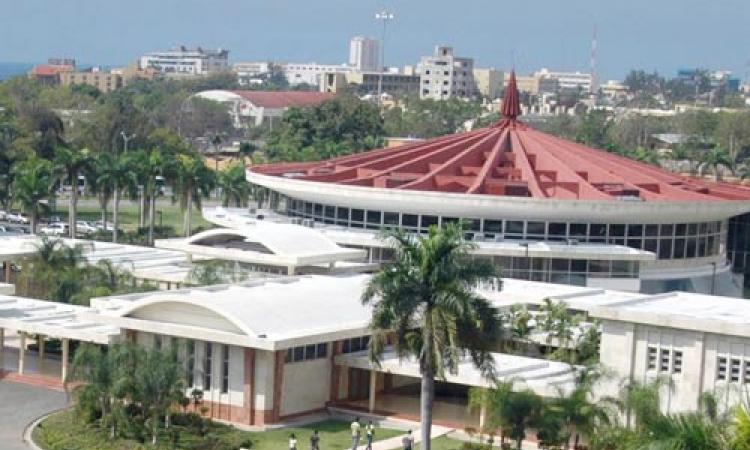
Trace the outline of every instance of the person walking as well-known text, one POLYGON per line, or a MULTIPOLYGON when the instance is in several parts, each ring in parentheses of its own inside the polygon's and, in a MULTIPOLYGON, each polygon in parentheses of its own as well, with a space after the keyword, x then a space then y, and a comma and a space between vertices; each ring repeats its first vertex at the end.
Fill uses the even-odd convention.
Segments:
POLYGON ((361 426, 359 422, 359 417, 356 417, 351 424, 352 442, 352 450, 357 450, 360 438, 360 434, 361 426))
POLYGON ((310 450, 319 450, 319 444, 320 438, 318 432, 318 430, 314 430, 314 431, 310 438, 310 450))
POLYGON ((408 430, 407 434, 402 438, 403 450, 412 450, 413 448, 414 439, 412 435, 412 430, 408 430))
POLYGON ((293 432, 290 436, 289 441, 289 450, 297 450, 297 441, 296 437, 294 433, 293 432))
POLYGON ((374 426, 372 421, 369 421, 367 425, 365 426, 366 440, 366 450, 372 450, 372 445, 374 437, 374 426))

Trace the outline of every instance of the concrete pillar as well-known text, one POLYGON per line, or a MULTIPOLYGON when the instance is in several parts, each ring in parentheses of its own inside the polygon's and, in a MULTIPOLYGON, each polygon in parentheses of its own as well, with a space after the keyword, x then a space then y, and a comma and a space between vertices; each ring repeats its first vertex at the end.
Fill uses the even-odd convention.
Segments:
POLYGON ((4 340, 5 332, 4 328, 0 327, 0 371, 1 373, 4 369, 4 340))
POLYGON ((291 265, 287 267, 288 273, 288 275, 292 276, 295 275, 295 266, 291 265))
POLYGON ((37 335, 38 355, 38 362, 37 366, 39 370, 40 374, 41 374, 45 358, 45 339, 44 335, 37 335))
POLYGON ((69 352, 69 339, 63 337, 62 342, 62 346, 61 369, 61 381, 64 383, 67 377, 68 372, 69 352))
POLYGON ((10 283, 11 277, 11 263, 10 261, 6 261, 4 262, 5 270, 5 283, 10 283))
POLYGON ((19 332, 19 342, 18 365, 18 373, 22 376, 24 372, 24 368, 26 349, 26 332, 19 332))
POLYGON ((374 412, 375 408, 376 395, 377 385, 377 373, 375 370, 371 370, 370 374, 369 397, 369 401, 368 410, 370 413, 374 412))
POLYGON ((484 430, 486 419, 486 406, 482 405, 480 409, 479 418, 479 430, 481 434, 484 430))

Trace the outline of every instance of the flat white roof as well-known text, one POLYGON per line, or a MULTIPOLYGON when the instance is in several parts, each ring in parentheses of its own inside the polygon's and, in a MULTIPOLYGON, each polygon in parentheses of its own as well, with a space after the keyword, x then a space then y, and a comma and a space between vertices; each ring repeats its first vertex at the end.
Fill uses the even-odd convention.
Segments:
MULTIPOLYGON (((495 363, 496 376, 499 381, 512 381, 515 389, 528 388, 543 396, 557 396, 560 391, 569 392, 575 388, 576 373, 574 367, 566 363, 501 353, 491 353, 495 363)), ((336 363, 351 367, 388 373, 417 378, 421 377, 418 361, 414 358, 401 358, 392 350, 386 350, 379 359, 379 364, 372 363, 367 351, 337 355, 335 359, 336 363)), ((493 382, 488 380, 474 365, 468 357, 463 357, 459 363, 456 373, 445 373, 445 381, 468 386, 489 387, 494 386, 493 382)))

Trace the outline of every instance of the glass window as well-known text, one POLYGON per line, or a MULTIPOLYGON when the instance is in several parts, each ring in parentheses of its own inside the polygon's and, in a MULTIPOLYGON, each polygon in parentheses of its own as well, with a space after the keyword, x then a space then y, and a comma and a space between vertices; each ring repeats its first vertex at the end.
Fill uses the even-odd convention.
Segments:
POLYGON ((660 356, 660 369, 659 367, 660 372, 667 372, 669 371, 670 359, 670 353, 669 349, 661 349, 660 356))
POLYGON ((194 387, 195 356, 195 341, 191 340, 188 340, 186 346, 187 358, 186 379, 188 387, 194 387))
POLYGON ((697 234, 698 232, 698 224, 694 223, 692 223, 688 225, 688 229, 687 234, 691 236, 693 236, 697 234))
POLYGON ((317 216, 322 216, 323 214, 323 205, 319 204, 315 203, 317 204, 314 204, 314 215, 317 216))
POLYGON ((672 359, 673 357, 672 366, 672 372, 675 373, 681 373, 682 365, 682 351, 673 351, 672 359))
POLYGON ((450 224, 454 224, 459 222, 459 219, 456 217, 442 217, 441 224, 441 226, 445 226, 450 224))
POLYGON ((361 209, 352 209, 351 212, 351 220, 354 222, 363 222, 364 220, 364 211, 361 209))
POLYGON ((318 343, 316 349, 316 357, 319 358, 325 358, 327 355, 327 350, 328 346, 327 343, 318 343))
POLYGON ((659 232, 659 226, 654 224, 650 224, 645 226, 645 235, 648 236, 658 236, 659 232))
POLYGON ((567 223, 549 223, 548 230, 548 234, 551 236, 558 236, 563 237, 567 235, 567 223))
POLYGON ((293 350, 293 362, 299 362, 304 360, 305 358, 305 347, 295 347, 293 350))
POLYGON ((571 260, 565 259, 552 259, 551 262, 551 269, 554 271, 568 272, 569 270, 569 261, 571 260))
POLYGON ((541 236, 545 235, 545 222, 527 222, 527 235, 536 235, 541 236))
POLYGON ((305 202, 305 213, 311 215, 313 212, 313 204, 309 202, 305 202))
POLYGON ((644 250, 655 253, 657 251, 658 241, 657 239, 646 239, 642 242, 644 243, 643 248, 644 250))
POLYGON ((586 272, 586 260, 573 259, 572 261, 571 259, 571 272, 586 272))
POLYGON ((675 228, 675 236, 683 236, 686 234, 687 228, 687 224, 677 224, 675 228))
POLYGON ((666 239, 660 239, 659 245, 658 258, 661 259, 672 259, 672 238, 666 239))
POLYGON ((590 260, 588 264, 588 271, 591 273, 610 273, 610 261, 594 260, 590 260))
POLYGON ((685 257, 685 246, 686 240, 683 238, 676 238, 674 242, 674 258, 676 259, 680 259, 685 257))
POLYGON ((502 221, 496 220, 485 220, 484 223, 484 232, 493 233, 502 233, 502 221))
POLYGON ((697 248, 697 239, 695 238, 688 238, 686 241, 686 258, 693 258, 696 256, 697 248))
POLYGON ((334 218, 336 215, 336 208, 332 206, 326 206, 325 209, 325 216, 330 218, 334 218))
POLYGON ((702 234, 706 234, 708 230, 708 224, 704 222, 703 222, 699 224, 699 233, 702 234))
POLYGON ((643 227, 642 225, 638 225, 630 224, 627 230, 629 238, 630 237, 641 237, 643 234, 643 227))
POLYGON ((741 361, 738 359, 731 359, 730 381, 734 382, 738 382, 740 378, 740 369, 741 361))
POLYGON ((424 216, 421 216, 420 224, 421 228, 426 229, 433 225, 437 225, 438 223, 438 217, 436 216, 428 216, 422 215, 424 216))
POLYGON ((641 249, 642 245, 642 240, 640 239, 632 239, 632 238, 627 240, 627 246, 631 248, 637 249, 641 249))
POLYGON ((229 345, 222 345, 222 374, 221 393, 228 393, 229 383, 229 370, 230 372, 229 364, 230 356, 229 349, 229 345))
POLYGON ((316 345, 312 344, 304 347, 305 349, 305 360, 311 360, 316 358, 316 345))
POLYGON ((384 215, 384 224, 389 225, 394 225, 398 226, 399 224, 399 213, 395 212, 385 212, 384 215))
POLYGON ((418 226, 418 216, 413 214, 403 214, 402 217, 402 225, 405 227, 410 227, 417 228, 418 226))
POLYGON ((572 237, 586 237, 587 235, 587 224, 575 223, 571 224, 570 225, 570 231, 569 235, 572 237))
POLYGON ((479 219, 466 219, 467 224, 469 230, 476 231, 478 232, 481 231, 481 220, 479 219))
POLYGON ((524 223, 521 221, 507 221, 506 223, 506 227, 505 232, 511 234, 517 234, 522 235, 524 231, 524 223))
POLYGON ((663 237, 673 236, 674 234, 674 226, 671 224, 665 224, 660 226, 660 236, 663 237))
POLYGON ((204 376, 203 385, 203 389, 206 390, 211 389, 212 383, 212 355, 213 347, 212 343, 205 343, 205 351, 203 365, 204 376))
POLYGON ((380 211, 372 211, 368 210, 367 213, 367 223, 370 224, 380 225, 381 224, 382 216, 382 212, 380 211))
POLYGON ((653 346, 649 346, 648 348, 647 355, 647 366, 648 370, 656 370, 657 348, 653 346))
POLYGON ((607 224, 590 224, 590 231, 589 236, 593 238, 606 238, 607 232, 607 224))
POLYGON ((612 237, 624 237, 625 233, 625 225, 619 224, 613 224, 609 226, 609 236, 612 237))
POLYGON ((719 357, 717 361, 717 379, 722 381, 727 379, 727 358, 723 357, 719 357))
POLYGON ((349 209, 347 208, 338 207, 337 210, 337 218, 340 220, 348 221, 349 217, 349 209))
POLYGON ((612 274, 630 274, 634 273, 634 267, 632 262, 628 261, 612 261, 612 274))

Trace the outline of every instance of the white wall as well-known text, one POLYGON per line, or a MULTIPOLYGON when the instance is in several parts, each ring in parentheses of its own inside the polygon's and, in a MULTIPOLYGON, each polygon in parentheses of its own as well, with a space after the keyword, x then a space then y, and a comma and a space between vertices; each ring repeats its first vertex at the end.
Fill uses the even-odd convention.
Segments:
POLYGON ((255 409, 259 411, 273 409, 273 393, 274 375, 275 353, 268 351, 256 350, 255 359, 255 373, 254 378, 256 385, 254 386, 255 404, 255 409))
POLYGON ((331 370, 330 358, 320 358, 312 360, 293 363, 285 363, 284 368, 283 383, 281 405, 281 416, 322 408, 329 399, 331 370))

